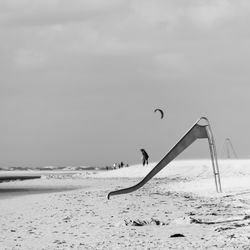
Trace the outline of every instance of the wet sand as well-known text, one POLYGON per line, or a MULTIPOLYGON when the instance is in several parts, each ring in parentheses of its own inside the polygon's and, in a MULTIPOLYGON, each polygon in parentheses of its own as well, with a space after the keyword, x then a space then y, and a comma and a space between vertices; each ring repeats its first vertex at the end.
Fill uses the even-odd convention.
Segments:
POLYGON ((49 193, 64 192, 79 189, 85 188, 88 187, 81 182, 80 184, 69 179, 63 180, 52 180, 54 179, 47 180, 37 179, 35 179, 30 180, 25 180, 19 181, 19 180, 1 183, 0 186, 0 200, 10 198, 19 197, 27 195, 44 194, 49 193))
POLYGON ((21 176, 0 176, 0 183, 5 182, 20 180, 25 180, 34 179, 38 179, 42 177, 40 176, 29 176, 21 175, 23 176, 19 175, 21 176))

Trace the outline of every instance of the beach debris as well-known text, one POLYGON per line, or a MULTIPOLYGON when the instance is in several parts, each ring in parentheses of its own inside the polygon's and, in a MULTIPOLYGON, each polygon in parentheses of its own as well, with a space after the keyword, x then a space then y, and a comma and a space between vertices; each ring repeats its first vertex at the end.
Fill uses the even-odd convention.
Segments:
POLYGON ((129 226, 140 226, 155 225, 160 226, 164 225, 168 225, 170 223, 163 222, 159 220, 154 218, 151 218, 149 219, 142 220, 138 219, 136 220, 126 219, 121 223, 118 224, 118 226, 122 225, 129 226))
MULTIPOLYGON (((192 217, 190 217, 191 221, 191 223, 202 224, 210 225, 213 224, 219 224, 230 223, 234 223, 234 225, 236 225, 238 221, 239 222, 243 221, 248 220, 250 219, 249 215, 247 215, 243 217, 221 218, 220 218, 216 220, 210 221, 205 221, 198 218, 197 219, 192 217)), ((250 223, 250 222, 247 222, 248 226, 250 223)))
POLYGON ((171 234, 170 238, 181 237, 185 237, 183 234, 177 233, 172 235, 171 234))
POLYGON ((67 223, 68 222, 72 219, 72 216, 65 216, 67 217, 63 218, 63 221, 67 223))
POLYGON ((249 227, 250 223, 248 222, 246 223, 234 223, 229 226, 219 227, 214 230, 218 232, 219 232, 227 230, 235 229, 241 227, 247 227, 245 226, 249 227))
POLYGON ((245 215, 243 219, 244 220, 250 219, 250 215, 245 215))
POLYGON ((61 244, 65 244, 67 242, 64 240, 57 240, 59 239, 53 241, 55 242, 52 243, 55 243, 59 245, 61 244))
POLYGON ((215 229, 216 232, 221 232, 222 231, 235 229, 235 227, 231 226, 227 227, 220 227, 215 229))
POLYGON ((196 214, 196 213, 192 211, 187 214, 191 216, 197 215, 196 214))

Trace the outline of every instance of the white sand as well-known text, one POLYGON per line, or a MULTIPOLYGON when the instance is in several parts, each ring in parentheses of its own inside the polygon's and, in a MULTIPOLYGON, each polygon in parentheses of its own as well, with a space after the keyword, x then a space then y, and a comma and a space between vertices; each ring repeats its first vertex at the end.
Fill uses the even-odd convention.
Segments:
MULTIPOLYGON (((164 188, 169 191, 179 191, 192 192, 200 195, 209 196, 217 195, 211 160, 184 160, 174 161, 160 171, 154 178, 168 178, 177 181, 161 185, 161 188, 164 188)), ((220 160, 218 161, 223 192, 220 196, 223 196, 232 192, 238 192, 250 188, 250 160, 220 160)), ((99 173, 94 177, 99 178, 124 178, 122 177, 131 178, 144 178, 156 165, 156 163, 151 163, 144 167, 140 164, 126 168, 99 173)))
POLYGON ((121 169, 91 174, 80 175, 79 173, 65 179, 40 179, 0 184, 0 203, 0 249, 198 249, 248 249, 250 242, 250 160, 244 160, 219 161, 223 194, 216 194, 211 164, 210 160, 188 161, 174 161, 159 173, 142 188, 133 193, 111 197, 110 201, 106 199, 108 192, 136 184, 150 171, 155 164, 144 167, 137 165, 121 169), (177 233, 186 236, 173 238, 169 236, 177 233), (144 222, 149 224, 143 226, 135 226, 144 222), (160 221, 159 226, 154 221, 160 221))

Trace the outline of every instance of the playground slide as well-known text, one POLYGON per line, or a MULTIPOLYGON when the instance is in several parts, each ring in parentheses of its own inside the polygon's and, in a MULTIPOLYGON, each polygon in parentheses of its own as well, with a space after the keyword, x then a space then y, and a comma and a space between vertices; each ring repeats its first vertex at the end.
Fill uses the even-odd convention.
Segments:
POLYGON ((179 141, 162 159, 144 178, 144 179, 134 186, 119 190, 113 191, 108 194, 107 198, 110 199, 111 196, 129 193, 137 190, 144 185, 160 171, 181 153, 190 145, 197 139, 206 138, 208 139, 212 162, 217 192, 221 192, 221 188, 219 172, 216 152, 215 145, 211 129, 209 123, 208 119, 204 117, 201 117, 179 141), (201 125, 199 124, 202 120, 206 122, 206 125, 201 125))

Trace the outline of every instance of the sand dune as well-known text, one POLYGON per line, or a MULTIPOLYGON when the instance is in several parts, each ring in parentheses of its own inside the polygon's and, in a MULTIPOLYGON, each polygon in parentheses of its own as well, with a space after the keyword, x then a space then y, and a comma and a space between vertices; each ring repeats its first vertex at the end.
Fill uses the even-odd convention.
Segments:
MULTIPOLYGON (((154 178, 167 178, 172 180, 171 183, 160 185, 161 188, 171 191, 175 191, 182 192, 180 191, 192 192, 201 195, 217 195, 215 185, 211 160, 180 160, 172 162, 158 173, 154 178)), ((223 191, 223 195, 229 192, 238 192, 250 188, 250 160, 244 160, 220 160, 218 161, 220 172, 223 191)), ((98 173, 95 177, 98 178, 143 178, 149 173, 156 164, 157 163, 150 163, 149 165, 144 167, 140 164, 131 166, 132 167, 98 173)))
POLYGON ((133 193, 111 197, 111 200, 107 200, 107 193, 113 190, 131 186, 140 181, 153 167, 153 163, 146 167, 138 165, 116 170, 101 172, 89 172, 83 175, 79 173, 63 178, 57 174, 42 179, 5 183, 0 184, 0 197, 2 197, 0 204, 0 243, 1 249, 161 249, 248 249, 250 242, 250 160, 227 160, 219 161, 223 193, 218 195, 215 190, 211 164, 209 160, 190 160, 188 161, 174 161, 142 188, 133 193), (14 190, 13 196, 9 193, 14 190))
MULTIPOLYGON (((213 174, 212 168, 212 164, 210 159, 203 160, 176 160, 171 162, 156 175, 157 178, 164 178, 166 177, 171 178, 175 177, 188 178, 193 178, 197 177, 206 178, 210 178, 213 174)), ((142 164, 133 165, 127 168, 123 168, 104 172, 99 172, 95 177, 108 178, 118 177, 137 178, 142 178, 158 163, 154 163, 150 163, 146 166, 142 166, 142 164)), ((246 175, 250 175, 250 160, 218 160, 221 175, 225 176, 246 175)))

